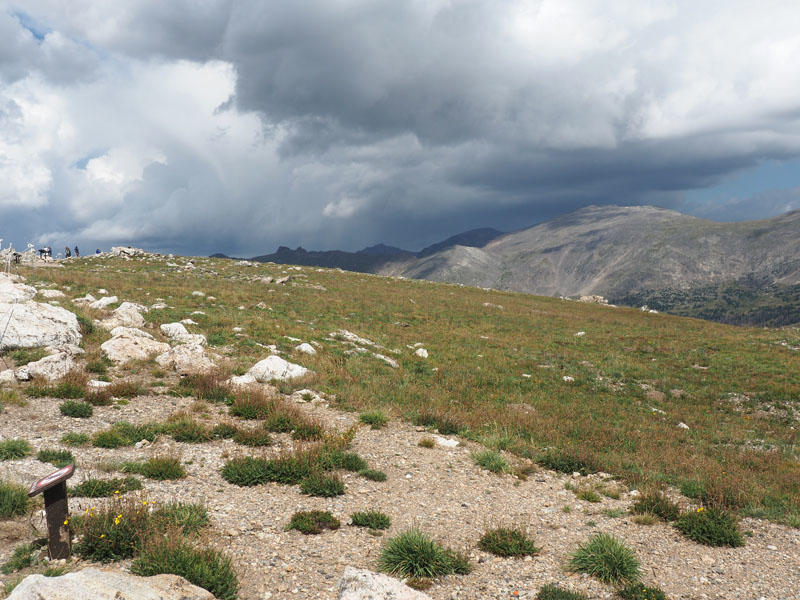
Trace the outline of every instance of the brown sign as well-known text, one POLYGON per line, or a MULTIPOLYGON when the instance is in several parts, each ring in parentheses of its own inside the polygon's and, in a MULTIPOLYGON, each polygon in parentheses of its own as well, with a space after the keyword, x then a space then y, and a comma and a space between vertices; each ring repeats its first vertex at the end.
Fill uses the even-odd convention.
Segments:
POLYGON ((35 496, 69 479, 74 474, 74 465, 70 464, 40 479, 33 484, 32 485, 28 492, 28 496, 31 497, 35 496))

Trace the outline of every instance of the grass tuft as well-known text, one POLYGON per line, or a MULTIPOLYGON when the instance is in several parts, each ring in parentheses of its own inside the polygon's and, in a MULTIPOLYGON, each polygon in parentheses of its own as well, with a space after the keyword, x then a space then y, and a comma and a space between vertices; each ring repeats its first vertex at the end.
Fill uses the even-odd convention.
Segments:
POLYGON ((634 552, 618 539, 606 533, 601 533, 596 535, 578 549, 572 556, 569 562, 569 566, 573 571, 585 573, 609 584, 626 584, 638 581, 640 577, 639 564, 634 552))
POLYGON ((388 529, 391 525, 391 520, 389 516, 379 511, 367 511, 365 512, 356 512, 351 515, 351 525, 353 526, 364 527, 375 530, 383 530, 388 529))
POLYGON ((123 463, 122 468, 123 472, 136 473, 155 480, 172 480, 185 478, 187 473, 176 457, 165 456, 154 457, 142 462, 129 462, 123 463))
POLYGON ((386 481, 387 475, 382 471, 374 469, 362 469, 358 471, 359 475, 364 478, 372 481, 381 482, 386 481))
POLYGON ((375 430, 384 428, 388 422, 388 417, 381 411, 371 411, 360 414, 359 421, 364 424, 370 425, 371 429, 375 430))
POLYGON ((675 525, 678 530, 689 539, 699 543, 711 546, 721 546, 740 547, 745 545, 744 539, 739 529, 737 522, 728 512, 712 507, 701 507, 695 510, 687 512, 680 516, 675 525))
POLYGON ((63 435, 61 439, 61 442, 66 445, 73 446, 83 446, 88 445, 91 439, 89 435, 85 433, 74 432, 70 432, 63 435))
POLYGON ((479 541, 479 547, 483 550, 502 557, 514 557, 530 555, 531 556, 538 554, 541 550, 536 547, 533 541, 527 537, 525 532, 517 528, 496 528, 488 531, 483 535, 479 541))
POLYGON ((62 415, 77 418, 86 418, 91 417, 93 413, 93 409, 92 405, 86 402, 74 400, 67 400, 59 405, 59 409, 62 415))
POLYGON ((233 440, 237 443, 241 445, 253 447, 262 447, 272 445, 274 442, 268 431, 256 429, 242 429, 237 431, 233 436, 233 440))
POLYGON ((128 492, 142 489, 142 485, 138 478, 131 476, 122 479, 118 478, 102 480, 104 479, 89 478, 69 489, 69 495, 73 497, 84 497, 88 498, 109 497, 113 497, 116 493, 123 494, 128 492))
POLYGON ((477 465, 483 468, 498 474, 508 471, 509 467, 508 461, 498 452, 490 450, 484 450, 474 453, 472 456, 473 462, 477 465))
POLYGON ((675 521, 679 517, 680 511, 678 505, 673 502, 660 491, 652 491, 644 494, 638 498, 631 508, 631 512, 638 515, 647 514, 654 515, 667 522, 675 521))
POLYGON ((0 461, 14 460, 23 458, 32 452, 30 444, 26 440, 20 439, 9 439, 7 440, 0 441, 0 461))
POLYGON ((75 463, 75 458, 71 452, 67 450, 43 449, 37 453, 37 458, 40 462, 44 462, 52 464, 57 468, 61 468, 75 463))
POLYGON ((0 519, 5 519, 17 516, 24 515, 27 510, 29 499, 25 488, 16 484, 0 480, 0 519))
POLYGON ((294 513, 290 521, 286 526, 286 530, 296 530, 305 535, 311 535, 320 534, 324 529, 337 530, 340 526, 340 521, 334 517, 328 511, 301 511, 294 513))
POLYGON ((564 451, 551 450, 539 456, 536 460, 537 464, 545 468, 558 472, 569 474, 576 472, 586 475, 597 472, 597 467, 593 460, 587 457, 564 451))
POLYGON ((617 591, 619 597, 623 600, 667 600, 666 594, 660 589, 656 587, 648 587, 641 583, 633 583, 617 591))
POLYGON ((378 564, 380 570, 396 576, 433 578, 451 574, 466 574, 470 572, 471 566, 466 556, 440 545, 418 529, 413 528, 388 540, 381 553, 378 564))
POLYGON ((322 497, 333 497, 343 495, 345 490, 344 483, 338 475, 323 474, 317 472, 310 475, 301 481, 300 488, 303 493, 308 495, 322 497))
POLYGON ((536 597, 536 600, 588 600, 587 596, 581 593, 568 591, 551 584, 541 587, 536 597))

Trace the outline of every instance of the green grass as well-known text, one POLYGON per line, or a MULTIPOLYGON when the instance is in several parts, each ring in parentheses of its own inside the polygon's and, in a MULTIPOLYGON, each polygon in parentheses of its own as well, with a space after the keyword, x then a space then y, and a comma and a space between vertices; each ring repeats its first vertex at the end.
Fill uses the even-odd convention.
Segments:
POLYGON ((66 450, 46 449, 42 449, 37 454, 37 458, 40 462, 44 462, 52 464, 57 468, 61 468, 71 464, 75 464, 75 457, 70 451, 66 450))
POLYGON ((23 458, 32 452, 30 444, 26 441, 22 439, 8 439, 0 441, 0 461, 14 460, 23 458))
POLYGON ((388 417, 381 411, 370 411, 362 413, 359 417, 359 421, 364 424, 369 425, 374 430, 384 428, 388 422, 388 417))
POLYGON ((124 472, 140 474, 150 479, 159 480, 172 480, 186 478, 186 472, 178 459, 174 457, 166 456, 154 457, 142 462, 138 462, 132 461, 123 463, 122 468, 124 472))
POLYGON ((581 489, 576 491, 576 496, 578 499, 592 503, 598 503, 602 501, 601 496, 593 490, 585 489, 581 489))
POLYGON ((255 429, 239 429, 233 436, 233 440, 237 443, 241 445, 253 447, 261 447, 273 445, 274 441, 268 431, 255 429))
POLYGON ((315 510, 316 511, 301 511, 294 513, 290 521, 286 526, 286 530, 295 530, 299 531, 305 535, 313 535, 322 533, 324 529, 335 530, 340 527, 340 521, 328 512, 315 510))
POLYGON ((61 442, 66 445, 73 446, 83 446, 88 445, 91 440, 90 436, 88 434, 76 432, 70 432, 63 435, 61 439, 61 442))
POLYGON ((141 551, 132 562, 130 569, 133 574, 147 577, 164 573, 179 575, 192 583, 209 591, 219 600, 236 600, 239 584, 230 558, 217 550, 209 548, 199 548, 180 538, 157 536, 152 536, 143 546, 141 551))
POLYGON ((387 475, 382 471, 374 469, 366 468, 368 469, 362 469, 358 471, 359 475, 364 478, 372 481, 381 482, 386 481, 387 475))
POLYGON ((165 425, 158 423, 147 423, 139 425, 133 425, 125 420, 114 424, 108 429, 95 433, 92 439, 92 444, 96 447, 112 449, 127 446, 131 446, 142 440, 154 441, 157 435, 165 433, 167 429, 165 425))
POLYGON ((0 519, 5 519, 26 514, 29 501, 26 489, 20 485, 0 480, 0 519))
POLYGON ((383 548, 378 561, 378 566, 380 570, 396 576, 433 578, 453 574, 468 574, 472 569, 467 557, 437 543, 427 535, 418 529, 413 528, 388 540, 383 548))
POLYGON ((391 525, 391 520, 389 516, 379 511, 367 511, 363 512, 356 512, 351 515, 351 526, 364 527, 375 530, 383 530, 388 529, 391 525))
POLYGON ((539 553, 540 549, 536 547, 533 541, 528 537, 524 531, 518 528, 497 528, 486 531, 479 541, 478 546, 483 550, 502 557, 507 557, 532 556, 539 553))
POLYGON ((70 487, 68 496, 75 497, 95 498, 102 497, 113 497, 116 493, 123 494, 128 492, 142 489, 142 485, 138 478, 131 476, 122 479, 118 478, 110 479, 103 479, 89 478, 74 486, 70 487))
POLYGON ((498 474, 504 473, 509 470, 509 465, 507 460, 498 452, 490 450, 485 450, 474 453, 472 456, 473 462, 477 465, 485 469, 498 474))
POLYGON ((213 437, 212 432, 202 424, 187 416, 182 417, 169 421, 165 428, 165 432, 169 434, 175 441, 186 443, 200 443, 210 441, 213 437))
POLYGON ((584 573, 597 578, 604 583, 613 584, 627 584, 636 582, 640 579, 639 562, 634 552, 618 539, 606 533, 599 533, 584 544, 570 557, 569 568, 574 571, 584 573))
POLYGON ((8 405, 20 406, 21 407, 26 405, 27 401, 18 394, 16 390, 10 390, 0 389, 0 413, 3 412, 5 406, 8 405))
POLYGON ((64 399, 79 399, 84 397, 87 392, 85 385, 78 383, 69 381, 65 381, 52 386, 39 386, 35 384, 28 386, 26 393, 32 397, 48 397, 64 399))
POLYGON ((37 361, 45 357, 49 353, 43 348, 38 347, 34 348, 19 348, 11 350, 6 348, 5 352, 18 366, 25 365, 31 362, 37 361))
POLYGON ((219 423, 213 428, 211 432, 214 439, 230 439, 234 437, 238 432, 238 428, 232 424, 226 423, 219 423))
POLYGON ((198 533, 201 529, 208 525, 209 521, 208 511, 204 506, 192 503, 176 502, 172 502, 162 505, 152 516, 154 525, 161 530, 165 530, 171 528, 179 528, 185 536, 186 535, 198 533))
POLYGON ((722 546, 739 547, 745 545, 744 539, 739 529, 736 519, 725 511, 712 507, 703 507, 682 514, 675 523, 677 529, 688 538, 698 543, 711 546, 722 546))
POLYGON ((8 560, 0 566, 0 572, 7 575, 12 573, 34 565, 37 561, 36 552, 46 543, 43 539, 41 542, 28 543, 17 546, 8 560))
POLYGON ((93 413, 93 409, 92 405, 86 402, 73 400, 67 400, 59 405, 59 409, 62 415, 77 418, 86 418, 91 417, 93 413))
POLYGON ((619 597, 623 600, 668 600, 666 595, 660 588, 645 585, 641 583, 633 583, 617 591, 619 597))
POLYGON ((630 510, 635 514, 652 514, 667 522, 675 521, 679 517, 680 511, 679 506, 670 500, 661 491, 650 491, 637 498, 630 510))
POLYGON ((311 496, 326 497, 333 497, 343 495, 345 490, 344 484, 340 477, 334 474, 327 474, 315 472, 311 474, 300 482, 300 488, 303 493, 311 496))
MULTIPOLYGON (((489 447, 502 431, 506 451, 535 460, 545 453, 542 465, 568 472, 597 470, 612 474, 636 489, 658 484, 679 485, 688 477, 706 492, 702 503, 764 516, 778 522, 797 523, 800 512, 800 479, 792 449, 796 442, 794 400, 800 396, 800 355, 780 343, 799 344, 792 329, 736 328, 708 322, 506 292, 307 269, 304 283, 269 295, 270 311, 251 308, 264 299, 264 285, 244 280, 232 261, 203 259, 203 266, 217 275, 175 273, 160 260, 130 261, 107 258, 74 262, 48 275, 55 285, 79 285, 81 293, 105 285, 133 301, 149 303, 155 297, 169 298, 176 318, 198 308, 190 292, 198 287, 218 298, 216 304, 203 306, 205 334, 223 333, 236 371, 246 370, 265 355, 255 340, 275 340, 287 335, 309 340, 344 327, 391 350, 422 342, 436 358, 437 372, 404 361, 394 370, 369 355, 345 355, 346 346, 326 341, 326 351, 302 361, 316 373, 313 387, 325 393, 335 406, 359 413, 381 410, 441 431, 456 431, 489 447), (646 402, 643 382, 666 392, 680 387, 683 393, 658 406, 668 414, 656 418, 646 402), (691 432, 677 430, 674 424, 692 414, 691 432), (226 335, 234 325, 243 327, 249 336, 226 335), (590 327, 591 335, 575 339, 574 331, 590 327), (731 401, 731 392, 747 398, 740 406, 731 401), (564 385, 563 375, 575 376, 573 384, 564 385), (502 310, 484 307, 484 303, 504 306, 502 310), (239 305, 251 307, 243 311, 229 309, 239 305), (578 466, 563 456, 578 458, 578 466), (775 451, 763 452, 768 443, 775 451)), ((94 334, 84 339, 88 356, 96 356, 102 337, 94 334)), ((277 276, 280 267, 256 265, 251 274, 277 276)))
POLYGON ((537 594, 536 600, 588 600, 588 597, 584 594, 568 591, 551 584, 549 584, 542 587, 537 594))
POLYGON ((577 472, 583 475, 587 475, 596 472, 597 469, 593 459, 570 452, 551 450, 537 457, 536 462, 543 467, 558 472, 569 474, 577 472))

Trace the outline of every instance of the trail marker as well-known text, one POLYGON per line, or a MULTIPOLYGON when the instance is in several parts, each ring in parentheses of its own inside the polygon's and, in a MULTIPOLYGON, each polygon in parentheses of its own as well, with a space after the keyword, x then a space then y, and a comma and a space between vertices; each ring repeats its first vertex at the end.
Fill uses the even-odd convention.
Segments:
POLYGON ((68 523, 69 519, 69 512, 67 498, 66 480, 74 474, 74 465, 70 464, 36 481, 28 491, 28 497, 34 497, 40 493, 44 494, 45 511, 48 530, 48 547, 51 560, 68 558, 71 553, 71 542, 68 523))

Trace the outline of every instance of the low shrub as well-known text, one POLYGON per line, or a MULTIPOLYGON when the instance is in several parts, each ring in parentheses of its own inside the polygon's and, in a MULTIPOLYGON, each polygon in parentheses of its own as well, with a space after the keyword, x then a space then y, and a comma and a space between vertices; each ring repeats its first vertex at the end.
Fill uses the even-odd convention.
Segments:
POLYGON ((578 549, 571 557, 568 565, 573 571, 585 573, 609 584, 628 584, 638 581, 640 577, 639 564, 634 552, 618 539, 606 533, 601 533, 596 535, 578 549))
POLYGON ((157 435, 165 433, 168 427, 160 423, 147 423, 138 425, 134 425, 126 421, 120 421, 111 426, 109 429, 96 433, 93 438, 93 444, 95 447, 108 448, 116 448, 124 446, 130 446, 142 440, 154 441, 157 435))
POLYGON ((71 525, 74 534, 78 535, 78 541, 73 547, 73 552, 84 559, 105 563, 133 557, 143 538, 149 532, 151 515, 144 501, 138 501, 131 499, 116 499, 111 504, 96 513, 93 509, 88 509, 81 515, 74 516, 71 525))
POLYGON ((75 458, 71 452, 67 450, 43 449, 37 453, 37 458, 40 462, 44 462, 52 464, 57 468, 61 468, 75 463, 75 458))
POLYGON ((22 515, 26 513, 29 501, 27 494, 27 490, 21 486, 10 482, 0 481, 0 519, 4 519, 22 515))
POLYGON ((370 425, 371 429, 376 430, 385 427, 388 422, 388 418, 382 411, 371 411, 360 414, 359 421, 364 424, 370 425))
POLYGON ((576 491, 576 496, 578 499, 593 503, 598 503, 602 501, 602 499, 599 494, 592 490, 586 489, 581 489, 576 491))
POLYGON ((25 406, 28 402, 23 398, 14 390, 6 390, 0 389, 0 413, 4 410, 4 405, 25 406))
POLYGON ((26 440, 20 439, 9 439, 7 440, 0 441, 0 461, 20 459, 31 453, 32 450, 30 445, 26 440))
POLYGON ((264 458, 244 457, 239 457, 231 460, 226 463, 221 470, 221 474, 224 479, 232 484, 240 486, 253 486, 262 484, 272 480, 271 478, 272 470, 270 467, 270 460, 264 458))
POLYGON ((483 550, 502 557, 532 556, 539 553, 540 549, 536 547, 533 541, 529 539, 525 532, 517 528, 496 528, 488 531, 483 535, 479 541, 479 547, 483 550))
POLYGON ((93 413, 93 409, 92 405, 86 402, 74 400, 68 400, 60 404, 59 408, 62 415, 77 418, 86 418, 91 417, 93 413))
POLYGON ((237 431, 233 437, 233 439, 237 444, 253 447, 258 447, 269 446, 273 444, 273 440, 268 431, 256 429, 243 429, 237 431))
POLYGON ((367 511, 365 512, 356 512, 351 515, 351 525, 353 526, 364 527, 376 530, 383 530, 388 529, 391 525, 391 520, 389 516, 379 511, 367 511))
POLYGON ((739 547, 745 545, 744 539, 739 529, 737 521, 727 512, 713 507, 701 507, 695 510, 687 512, 680 516, 675 525, 678 530, 689 539, 699 543, 711 546, 722 546, 739 547))
POLYGON ((292 433, 292 438, 296 440, 314 441, 323 439, 325 432, 324 427, 320 424, 306 419, 296 424, 292 433))
POLYGON ((381 482, 386 481, 387 475, 382 471, 374 469, 363 469, 357 472, 362 477, 372 481, 381 482))
POLYGON ((88 444, 90 440, 90 436, 88 434, 76 432, 70 432, 62 436, 61 441, 63 444, 71 446, 83 446, 88 444))
POLYGON ((138 478, 131 476, 124 478, 104 479, 89 478, 69 489, 69 495, 75 497, 85 497, 89 498, 106 497, 111 497, 118 493, 121 494, 128 492, 142 489, 142 485, 138 478))
POLYGON ((13 359, 15 364, 19 366, 25 365, 31 362, 37 361, 48 355, 47 351, 43 348, 38 347, 34 348, 18 348, 11 350, 7 350, 8 356, 13 359))
POLYGON ((212 402, 229 404, 233 402, 235 395, 232 388, 226 381, 226 377, 224 373, 217 371, 213 372, 189 375, 182 379, 176 387, 171 391, 176 394, 184 397, 193 396, 198 400, 206 400, 212 402))
POLYGON ((580 456, 571 452, 551 450, 537 457, 536 463, 545 468, 558 472, 570 474, 577 472, 586 475, 597 472, 597 467, 593 459, 585 456, 580 456))
POLYGON ((229 411, 230 415, 246 419, 268 419, 275 411, 275 399, 258 390, 247 390, 238 393, 230 406, 229 411))
POLYGON ((324 529, 337 530, 340 526, 340 522, 327 511, 317 511, 302 511, 294 513, 290 521, 286 526, 286 530, 296 530, 306 535, 320 534, 324 529))
POLYGON ((213 436, 206 426, 185 415, 182 415, 168 420, 165 428, 167 433, 177 442, 190 443, 200 443, 210 441, 213 436))
POLYGON ((437 445, 433 437, 426 436, 419 439, 418 446, 425 448, 432 449, 437 445))
POLYGON ((498 474, 505 472, 510 468, 507 460, 502 455, 495 451, 490 450, 478 451, 472 455, 473 462, 477 465, 483 468, 498 474))
POLYGON ((673 502, 660 491, 652 491, 644 494, 637 499, 631 507, 631 511, 635 514, 652 514, 667 522, 674 521, 679 517, 680 510, 677 504, 673 502))
POLYGON ((174 574, 185 578, 191 583, 207 590, 219 600, 236 600, 239 584, 230 559, 218 550, 210 548, 197 548, 178 536, 152 535, 147 540, 129 568, 133 574, 147 577, 160 574, 174 574))
POLYGON ((619 597, 623 600, 667 600, 666 594, 660 589, 656 587, 648 587, 640 583, 633 583, 617 591, 619 597))
POLYGON ((344 484, 340 476, 320 473, 313 473, 301 481, 300 488, 303 493, 308 495, 322 497, 334 497, 344 494, 345 488, 344 484))
POLYGON ((342 469, 353 472, 358 472, 369 467, 367 462, 357 454, 352 452, 345 452, 340 449, 324 447, 319 452, 317 461, 320 467, 325 470, 342 469))
POLYGON ((160 457, 153 457, 143 462, 129 462, 123 463, 122 468, 123 472, 136 473, 155 480, 172 480, 184 478, 187 473, 177 458, 168 456, 162 456, 160 457))
POLYGON ((132 398, 141 395, 144 391, 140 385, 134 382, 126 381, 118 381, 103 389, 111 396, 119 398, 132 398))
POLYGON ((101 389, 91 390, 84 396, 84 401, 93 406, 109 406, 113 404, 113 399, 111 394, 108 390, 108 388, 103 388, 101 389))
POLYGON ((466 556, 440 545, 418 529, 413 528, 390 539, 384 547, 378 561, 379 569, 390 574, 406 577, 419 577, 432 578, 452 574, 466 574, 470 572, 471 566, 466 556))
POLYGON ((580 593, 568 591, 551 584, 541 587, 536 597, 536 600, 588 600, 587 596, 580 593))
POLYGON ((87 392, 86 384, 87 378, 84 374, 73 371, 64 376, 57 384, 48 386, 35 383, 31 385, 26 389, 26 393, 32 397, 48 397, 64 399, 79 399, 84 397, 87 392))

